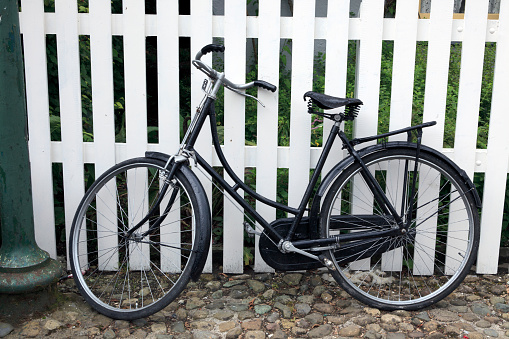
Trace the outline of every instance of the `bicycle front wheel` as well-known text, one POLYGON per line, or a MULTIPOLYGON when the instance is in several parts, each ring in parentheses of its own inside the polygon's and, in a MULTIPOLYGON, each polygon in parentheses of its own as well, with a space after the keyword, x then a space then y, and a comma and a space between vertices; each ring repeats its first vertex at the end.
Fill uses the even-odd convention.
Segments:
POLYGON ((361 173, 360 165, 353 163, 340 174, 330 188, 324 200, 321 217, 321 236, 326 237, 357 232, 379 232, 381 236, 340 242, 338 250, 328 250, 326 254, 333 262, 336 269, 330 271, 342 288, 362 302, 373 307, 390 310, 399 309, 413 310, 428 306, 440 300, 452 292, 466 276, 476 256, 479 240, 479 219, 472 186, 466 185, 457 171, 446 161, 429 152, 421 151, 415 172, 415 149, 399 148, 389 148, 363 157, 365 164, 396 210, 402 217, 407 229, 395 235, 389 235, 390 231, 399 228, 392 215, 388 215, 377 203, 361 173))
POLYGON ((203 255, 203 243, 211 239, 203 239, 210 227, 208 205, 204 194, 197 194, 191 171, 183 167, 176 172, 171 182, 165 177, 164 162, 148 158, 136 158, 121 163, 113 167, 94 182, 80 203, 73 222, 70 237, 70 263, 75 282, 82 295, 91 306, 99 312, 111 318, 129 320, 148 316, 162 309, 179 295, 188 282, 199 256, 203 255), (146 222, 141 222, 158 199, 165 181, 170 183, 160 205, 146 222), (130 235, 129 230, 139 224, 143 225, 130 235), (155 224, 159 218, 163 218, 162 222, 155 224))

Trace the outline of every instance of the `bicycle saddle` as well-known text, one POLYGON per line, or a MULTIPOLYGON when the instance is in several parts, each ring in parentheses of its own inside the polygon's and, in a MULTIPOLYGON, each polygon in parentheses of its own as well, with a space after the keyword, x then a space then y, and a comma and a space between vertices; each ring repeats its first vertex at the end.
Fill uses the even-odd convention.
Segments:
POLYGON ((356 105, 361 105, 363 104, 361 100, 352 98, 342 98, 330 96, 325 94, 309 91, 304 94, 304 101, 308 96, 314 105, 320 108, 328 110, 328 109, 332 109, 345 106, 356 105))

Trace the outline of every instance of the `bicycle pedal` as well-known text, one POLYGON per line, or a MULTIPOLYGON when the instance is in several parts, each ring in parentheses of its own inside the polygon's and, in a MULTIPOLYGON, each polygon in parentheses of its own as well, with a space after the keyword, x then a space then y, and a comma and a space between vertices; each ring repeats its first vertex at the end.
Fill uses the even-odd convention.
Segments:
POLYGON ((249 237, 251 238, 255 236, 256 235, 260 236, 261 234, 261 232, 255 230, 249 223, 245 222, 243 224, 245 229, 248 234, 249 237))
POLYGON ((336 270, 336 268, 333 262, 329 259, 322 255, 320 255, 319 258, 322 263, 330 270, 336 270))

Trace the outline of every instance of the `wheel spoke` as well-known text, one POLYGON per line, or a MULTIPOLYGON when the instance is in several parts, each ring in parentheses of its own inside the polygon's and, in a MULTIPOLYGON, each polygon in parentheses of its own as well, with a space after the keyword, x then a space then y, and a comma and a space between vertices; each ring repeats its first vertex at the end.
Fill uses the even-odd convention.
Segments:
MULTIPOLYGON (((389 309, 415 309, 435 302, 446 296, 467 272, 476 249, 472 241, 479 227, 477 213, 473 208, 471 188, 467 188, 455 170, 426 152, 419 158, 415 172, 415 151, 403 149, 388 149, 364 157, 366 166, 397 211, 401 210, 404 223, 408 228, 392 236, 383 235, 380 239, 348 241, 344 240, 336 251, 328 251, 337 269, 331 272, 335 279, 353 287, 352 295, 365 303, 380 306, 389 309), (411 188, 415 179, 415 190, 411 188)), ((383 213, 377 204, 373 195, 360 172, 360 166, 356 162, 340 174, 325 198, 322 215, 322 237, 360 231, 372 233, 385 231, 390 227, 399 227, 383 213), (372 218, 377 216, 381 221, 372 218)))
POLYGON ((136 225, 136 220, 142 220, 146 212, 152 210, 158 197, 166 199, 171 189, 165 191, 165 197, 161 197, 162 180, 158 174, 164 167, 164 163, 157 160, 142 160, 134 159, 118 164, 111 169, 95 183, 85 197, 77 212, 71 232, 71 266, 73 273, 80 272, 79 276, 75 276, 75 281, 85 295, 87 300, 96 310, 113 318, 129 320, 140 316, 141 312, 146 316, 156 312, 164 307, 182 291, 190 277, 191 269, 194 257, 200 249, 195 246, 195 196, 194 187, 182 180, 184 174, 177 172, 172 180, 179 190, 171 209, 163 214, 165 207, 163 202, 147 220, 144 227, 152 225, 160 218, 166 219, 149 233, 143 237, 141 228, 130 235, 126 232, 136 225), (138 186, 138 191, 131 189, 138 186))

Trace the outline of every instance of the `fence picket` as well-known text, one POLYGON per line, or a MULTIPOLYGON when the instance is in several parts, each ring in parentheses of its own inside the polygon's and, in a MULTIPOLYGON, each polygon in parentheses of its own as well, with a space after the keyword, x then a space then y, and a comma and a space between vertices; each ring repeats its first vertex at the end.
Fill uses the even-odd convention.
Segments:
POLYGON ((315 11, 315 1, 306 0, 294 3, 293 21, 292 56, 291 97, 290 134, 290 152, 289 169, 288 192, 288 205, 294 207, 300 206, 299 205, 306 186, 302 184, 309 181, 310 155, 310 117, 307 113, 306 105, 302 100, 303 94, 312 89, 313 73, 314 39, 314 29, 309 28, 314 27, 315 11))
MULTIPOLYGON (((90 50, 92 89, 93 124, 94 130, 94 144, 96 157, 95 162, 95 177, 97 178, 109 168, 115 164, 115 132, 114 113, 113 80, 112 38, 111 29, 111 4, 98 0, 94 0, 89 2, 91 23, 90 34, 90 50)), ((96 199, 98 224, 105 225, 109 220, 103 216, 108 215, 108 211, 116 211, 116 196, 105 195, 96 199)), ((100 253, 117 245, 118 241, 115 237, 106 237, 98 239, 98 244, 100 253)), ((114 253, 111 259, 99 254, 99 266, 112 269, 118 262, 118 253, 114 253)), ((110 182, 110 192, 115 192, 114 184, 110 182)), ((114 230, 118 227, 112 224, 110 229, 114 230)))
MULTIPOLYGON (((413 95, 417 27, 418 0, 400 1, 396 3, 396 16, 395 20, 396 30, 396 35, 394 39, 392 84, 391 91, 391 102, 389 130, 395 130, 411 125, 413 95)), ((386 191, 389 192, 399 213, 402 201, 397 199, 401 198, 400 190, 403 186, 404 168, 404 164, 391 164, 388 170, 386 191)), ((397 248, 382 255, 382 270, 397 271, 401 270, 402 264, 402 248, 397 248)), ((407 139, 405 133, 388 138, 392 141, 407 139)))
MULTIPOLYGON (((128 158, 143 156, 147 146, 147 115, 146 92, 145 29, 145 7, 143 2, 132 0, 125 0, 123 8, 124 28, 124 68, 125 90, 126 142, 128 158)), ((129 206, 140 206, 148 185, 148 176, 141 178, 132 178, 129 174, 127 178, 128 184, 129 196, 131 200, 129 206)), ((135 251, 130 258, 130 265, 141 268, 148 266, 149 250, 149 244, 141 244, 141 251, 135 251)), ((142 218, 141 211, 129 211, 129 221, 135 225, 142 218)), ((148 223, 139 230, 144 231, 148 230, 148 223)), ((148 202, 144 202, 144 207, 148 212, 148 202)))
MULTIPOLYGON (((481 224, 481 234, 477 264, 477 273, 486 274, 497 272, 500 239, 506 192, 506 183, 508 170, 509 146, 509 136, 507 132, 508 120, 505 102, 506 96, 509 91, 509 66, 507 62, 509 58, 509 40, 506 38, 501 40, 497 43, 492 102, 490 117, 490 128, 489 132, 487 164, 485 178, 481 224)), ((509 5, 507 1, 500 3, 500 17, 499 36, 504 37, 509 37, 509 5)))
MULTIPOLYGON (((180 117, 179 88, 179 35, 178 31, 179 25, 178 2, 157 0, 157 47, 158 101, 158 131, 160 151, 166 153, 172 154, 177 151, 180 140, 180 117)), ((167 230, 160 232, 161 240, 177 247, 181 240, 179 235, 180 223, 175 221, 180 219, 180 208, 174 208, 166 218, 165 222, 167 230)), ((180 269, 181 253, 172 248, 161 246, 161 261, 163 265, 163 271, 174 272, 180 269)), ((180 206, 180 200, 178 196, 173 206, 180 206)), ((169 197, 160 205, 167 206, 169 197)), ((164 211, 165 206, 161 208, 160 214, 164 211)))
MULTIPOLYGON (((377 134, 379 92, 383 23, 383 3, 375 0, 361 2, 360 15, 362 22, 361 40, 357 50, 357 62, 356 97, 363 101, 362 110, 354 122, 354 133, 356 137, 361 137, 377 134)), ((358 188, 358 191, 352 193, 354 197, 351 214, 357 213, 362 214, 366 213, 365 201, 358 201, 357 197, 368 196, 372 195, 367 190, 367 186, 355 182, 353 187, 358 188)), ((350 264, 351 269, 364 269, 369 266, 369 259, 363 259, 350 264)), ((369 203, 373 204, 373 200, 369 203)))
MULTIPOLYGON (((225 14, 224 18, 225 34, 224 38, 226 49, 224 55, 224 67, 227 78, 235 83, 245 83, 246 56, 246 2, 239 2, 235 0, 226 0, 225 5, 225 14)), ((225 155, 235 173, 240 179, 244 180, 244 166, 245 120, 245 98, 233 92, 225 90, 224 95, 224 147, 225 155)), ((224 203, 223 228, 223 272, 228 273, 243 273, 243 255, 244 245, 243 212, 237 208, 237 204, 225 198, 224 203)), ((233 180, 226 178, 230 185, 234 184, 233 180)), ((239 190, 239 194, 243 195, 243 191, 239 190)))
MULTIPOLYGON (((277 188, 277 152, 273 151, 277 149, 278 143, 278 92, 274 93, 261 89, 258 92, 258 98, 266 105, 265 109, 258 104, 257 115, 257 135, 256 160, 256 189, 258 193, 272 200, 276 200, 277 188)), ((279 86, 280 23, 280 12, 281 6, 280 1, 266 0, 261 0, 259 4, 259 21, 264 23, 259 26, 259 34, 265 38, 259 39, 258 48, 258 78, 279 86)), ((254 267, 255 271, 263 272, 274 270, 264 262, 260 255, 258 247, 259 237, 255 237, 255 262, 254 267)), ((260 215, 270 222, 277 217, 275 209, 257 201, 256 208, 260 215)), ((257 228, 261 232, 259 224, 257 228)))
MULTIPOLYGON (((396 15, 395 21, 396 27, 396 35, 394 39, 393 64, 391 95, 391 105, 389 131, 405 127, 411 125, 415 62, 417 27, 418 0, 410 0, 397 2, 396 15)), ((406 140, 406 135, 403 134, 390 137, 391 140, 406 140)))
POLYGON ((487 16, 488 0, 480 0, 466 4, 464 24, 461 63, 460 78, 456 123, 455 146, 455 161, 466 171, 470 178, 473 178, 474 169, 475 165, 474 152, 476 148, 478 115, 479 111, 479 103, 485 44, 485 31, 487 23, 487 16))
MULTIPOLYGON (((325 93, 331 95, 341 97, 345 97, 346 88, 347 72, 349 22, 350 6, 349 2, 329 2, 327 12, 327 28, 325 78, 325 93)), ((322 178, 339 162, 343 159, 346 151, 342 150, 342 145, 340 141, 336 140, 332 148, 322 171, 322 178)), ((323 136, 322 145, 324 145, 331 129, 334 124, 333 120, 324 119, 323 128, 323 136)), ((331 113, 339 113, 344 111, 344 108, 327 111, 331 113)), ((330 235, 337 235, 339 231, 330 231, 330 235)))
MULTIPOLYGON (((481 0, 473 2, 469 2, 465 9, 464 32, 465 37, 462 46, 462 51, 460 77, 456 123, 455 144, 455 160, 459 166, 465 170, 469 177, 473 179, 475 163, 475 155, 479 109, 485 45, 485 34, 487 22, 488 0, 481 0)), ((457 236, 448 238, 446 253, 457 253, 456 248, 461 248, 466 240, 466 237, 457 236)), ((449 218, 449 224, 462 229, 458 213, 450 213, 449 218)), ((456 260, 446 262, 446 273, 453 273, 457 268, 457 263, 460 258, 456 256, 456 260)), ((456 204, 452 203, 450 210, 454 212, 456 204)), ((449 233, 454 231, 456 227, 449 227, 449 233)), ((452 255, 446 259, 453 259, 452 255)), ((487 231, 481 230, 482 234, 487 231)))
POLYGON ((176 152, 180 141, 180 117, 179 88, 179 25, 178 2, 159 0, 157 2, 157 54, 158 108, 158 125, 159 145, 162 152, 176 152))
MULTIPOLYGON (((349 22, 350 6, 348 1, 341 1, 339 2, 329 2, 327 12, 327 28, 325 78, 325 93, 331 95, 341 97, 349 96, 346 92, 347 70, 348 46, 349 22)), ((333 146, 322 171, 323 176, 336 164, 343 159, 343 155, 342 146, 338 139, 333 146)), ((324 119, 323 128, 323 136, 322 146, 325 142, 327 136, 334 123, 332 120, 324 119)), ((343 108, 329 111, 332 113, 345 111, 343 108)))
MULTIPOLYGON (((449 61, 451 44, 450 39, 450 34, 452 27, 452 16, 454 0, 432 2, 430 21, 430 40, 428 44, 428 55, 423 117, 423 122, 436 121, 437 125, 424 131, 422 142, 426 145, 442 151, 444 127, 449 61)), ((414 274, 421 275, 432 275, 435 247, 437 216, 433 216, 421 224, 418 228, 427 230, 428 234, 424 236, 418 232, 416 238, 416 243, 414 255, 414 274)), ((419 195, 417 200, 432 201, 439 196, 440 178, 429 176, 424 180, 420 180, 418 192, 425 192, 425 195, 419 195)), ((417 214, 419 220, 422 212, 418 209, 417 214)), ((438 202, 431 208, 438 208, 438 202)))
MULTIPOLYGON (((212 43, 212 2, 208 0, 191 0, 191 57, 192 60, 196 53, 203 47, 208 44, 212 43)), ((191 67, 191 100, 192 118, 195 113, 194 109, 198 106, 203 97, 203 93, 201 87, 205 75, 194 67, 191 67)), ((199 152, 203 159, 210 163, 212 159, 211 135, 209 127, 209 120, 208 118, 195 145, 195 149, 199 152)), ((202 184, 209 199, 210 206, 212 206, 212 185, 209 178, 199 171, 195 171, 202 184)), ((212 272, 212 247, 211 245, 205 267, 204 272, 212 272)), ((203 57, 202 60, 210 66, 212 63, 212 58, 210 54, 203 57)))
POLYGON ((125 0, 124 11, 124 55, 125 89, 126 132, 126 141, 129 157, 143 156, 147 146, 147 116, 146 93, 145 28, 145 7, 143 3, 135 0, 125 0))
POLYGON ((55 10, 58 20, 57 49, 59 84, 61 131, 63 158, 63 170, 64 198, 66 233, 67 245, 69 241, 69 233, 75 211, 84 193, 83 137, 82 128, 81 93, 79 43, 77 30, 78 26, 77 15, 77 6, 70 1, 58 0, 55 3, 55 10))
POLYGON ((46 51, 46 37, 44 33, 44 8, 42 2, 30 3, 24 0, 22 4, 26 20, 31 23, 25 30, 23 34, 27 105, 29 141, 29 150, 31 166, 31 177, 33 205, 35 235, 39 246, 46 251, 55 259, 57 255, 56 248, 54 204, 53 195, 53 183, 51 153, 51 143, 49 113, 48 85, 46 51))

